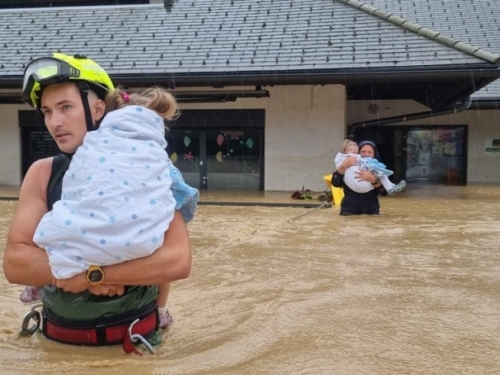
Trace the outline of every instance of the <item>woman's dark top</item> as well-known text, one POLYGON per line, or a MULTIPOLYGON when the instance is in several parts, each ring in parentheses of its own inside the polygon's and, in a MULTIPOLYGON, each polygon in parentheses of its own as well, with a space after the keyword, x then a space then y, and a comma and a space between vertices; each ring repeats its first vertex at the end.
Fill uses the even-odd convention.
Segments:
POLYGON ((343 179, 344 175, 334 171, 332 181, 333 186, 344 189, 344 198, 342 199, 341 206, 340 215, 346 216, 349 215, 359 215, 364 214, 373 215, 379 215, 380 206, 378 198, 379 194, 384 196, 388 194, 385 189, 381 186, 366 193, 358 193, 349 188, 345 183, 343 179))

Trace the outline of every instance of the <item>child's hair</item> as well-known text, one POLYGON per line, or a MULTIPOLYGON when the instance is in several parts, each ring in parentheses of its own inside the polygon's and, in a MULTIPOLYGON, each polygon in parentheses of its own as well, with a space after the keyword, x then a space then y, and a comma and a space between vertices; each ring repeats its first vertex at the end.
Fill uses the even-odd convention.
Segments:
POLYGON ((347 139, 345 139, 342 144, 341 147, 341 153, 346 153, 348 147, 351 146, 358 146, 357 143, 351 140, 347 139))
POLYGON ((120 88, 116 88, 107 95, 105 100, 106 112, 109 112, 130 105, 135 105, 144 107, 152 110, 167 121, 171 121, 178 117, 179 109, 176 101, 173 95, 165 89, 158 87, 151 87, 139 93, 134 93, 128 94, 120 88))

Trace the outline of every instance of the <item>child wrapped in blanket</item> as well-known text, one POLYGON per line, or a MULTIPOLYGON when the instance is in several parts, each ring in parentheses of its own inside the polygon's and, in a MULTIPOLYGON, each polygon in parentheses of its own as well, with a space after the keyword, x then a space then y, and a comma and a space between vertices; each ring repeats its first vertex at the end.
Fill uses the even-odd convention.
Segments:
POLYGON ((387 169, 385 165, 374 158, 368 157, 363 158, 362 156, 358 154, 358 146, 356 142, 346 139, 342 144, 340 152, 335 156, 335 164, 337 169, 347 157, 355 156, 357 160, 357 165, 347 168, 344 175, 344 182, 349 188, 358 193, 365 193, 374 189, 373 185, 367 181, 361 181, 356 178, 356 171, 360 170, 366 170, 374 173, 389 195, 392 195, 400 192, 405 189, 406 183, 403 179, 397 184, 392 183, 388 177, 394 173, 392 171, 387 169))
MULTIPOLYGON (((178 106, 173 96, 162 88, 150 88, 139 94, 129 94, 117 88, 106 97, 106 114, 98 130, 87 133, 82 144, 73 156, 69 167, 64 176, 62 187, 62 197, 42 219, 35 233, 34 242, 47 251, 52 272, 56 279, 66 279, 86 271, 92 265, 102 266, 115 264, 150 255, 163 244, 164 234, 173 218, 175 209, 180 211, 187 223, 193 218, 199 197, 199 191, 186 184, 180 172, 172 163, 166 151, 165 129, 164 120, 171 120, 178 114, 178 106)), ((160 285, 157 301, 159 307, 160 327, 165 328, 173 321, 166 306, 168 296, 169 284, 160 285)), ((39 299, 40 288, 26 287, 21 296, 21 302, 32 303, 39 299)))

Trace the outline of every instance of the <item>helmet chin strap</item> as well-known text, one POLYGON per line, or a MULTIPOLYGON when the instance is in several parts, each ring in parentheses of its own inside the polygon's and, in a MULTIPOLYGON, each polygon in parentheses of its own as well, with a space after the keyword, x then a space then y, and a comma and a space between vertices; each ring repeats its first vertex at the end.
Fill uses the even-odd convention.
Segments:
POLYGON ((92 131, 98 129, 94 125, 92 121, 92 119, 89 102, 88 95, 90 89, 88 84, 84 81, 79 81, 78 84, 80 91, 82 101, 85 114, 86 123, 87 131, 92 131))

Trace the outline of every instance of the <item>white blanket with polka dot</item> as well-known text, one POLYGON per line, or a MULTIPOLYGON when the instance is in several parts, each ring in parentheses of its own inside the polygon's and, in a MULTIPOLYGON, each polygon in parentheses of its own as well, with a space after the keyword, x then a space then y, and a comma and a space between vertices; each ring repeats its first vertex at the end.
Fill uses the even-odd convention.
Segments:
MULTIPOLYGON (((135 106, 129 106, 122 109, 113 111, 106 115, 98 131, 88 132, 82 144, 75 153, 63 180, 62 197, 42 219, 34 236, 35 243, 47 251, 53 275, 59 279, 69 278, 87 270, 90 265, 110 265, 150 255, 162 245, 165 232, 172 220, 176 204, 171 188, 172 182, 169 169, 174 168, 165 150, 164 125, 163 119, 151 110, 135 106)), ((184 203, 189 202, 192 216, 198 197, 198 191, 187 186, 183 193, 184 203)))

